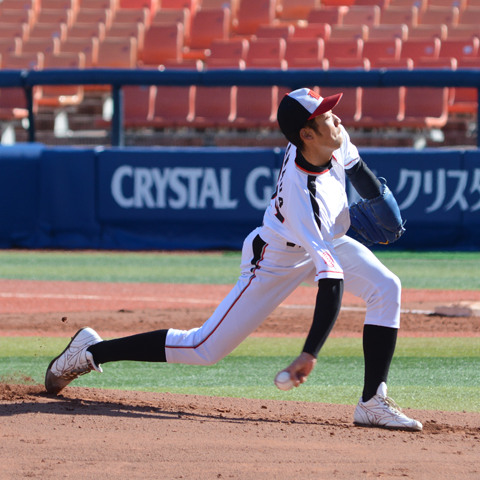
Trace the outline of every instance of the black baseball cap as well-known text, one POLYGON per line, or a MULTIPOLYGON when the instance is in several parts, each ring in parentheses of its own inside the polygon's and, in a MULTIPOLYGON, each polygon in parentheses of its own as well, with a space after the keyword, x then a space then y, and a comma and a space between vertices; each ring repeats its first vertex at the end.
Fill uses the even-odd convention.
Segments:
POLYGON ((297 133, 305 126, 306 122, 320 115, 333 109, 338 104, 344 93, 339 93, 325 98, 308 88, 301 88, 293 91, 285 95, 280 104, 277 113, 277 120, 282 132, 289 141, 291 136, 297 133))

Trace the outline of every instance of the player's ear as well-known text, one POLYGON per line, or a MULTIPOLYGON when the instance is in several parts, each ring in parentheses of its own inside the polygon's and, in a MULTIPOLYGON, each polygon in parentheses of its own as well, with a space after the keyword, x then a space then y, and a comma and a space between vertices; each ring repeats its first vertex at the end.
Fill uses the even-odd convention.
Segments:
POLYGON ((313 139, 313 132, 311 128, 309 127, 305 127, 300 130, 300 137, 304 142, 309 140, 313 139))

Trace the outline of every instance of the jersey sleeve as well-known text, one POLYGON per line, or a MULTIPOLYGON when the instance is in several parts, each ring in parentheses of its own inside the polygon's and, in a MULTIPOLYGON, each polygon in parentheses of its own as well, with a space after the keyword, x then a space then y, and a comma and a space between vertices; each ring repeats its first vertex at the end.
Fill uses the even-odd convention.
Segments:
POLYGON ((344 157, 344 168, 347 170, 353 167, 360 160, 360 156, 357 148, 351 141, 348 133, 343 126, 341 126, 343 133, 344 140, 341 148, 342 154, 343 159, 344 157))

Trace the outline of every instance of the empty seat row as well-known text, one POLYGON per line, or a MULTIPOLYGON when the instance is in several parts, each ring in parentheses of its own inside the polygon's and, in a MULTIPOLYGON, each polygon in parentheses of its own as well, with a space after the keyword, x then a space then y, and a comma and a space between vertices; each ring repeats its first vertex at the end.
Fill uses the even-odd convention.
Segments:
MULTIPOLYGON (((276 127, 276 113, 279 101, 288 90, 278 87, 163 87, 124 87, 125 127, 141 127, 163 128, 188 126, 194 128, 224 127, 241 129, 255 127, 276 127)), ((446 88, 430 89, 411 87, 397 88, 343 88, 344 97, 334 111, 344 124, 367 128, 382 127, 442 127, 447 123, 449 102, 453 101, 454 90, 446 88)), ((322 95, 327 96, 338 92, 338 88, 315 87, 322 95)))

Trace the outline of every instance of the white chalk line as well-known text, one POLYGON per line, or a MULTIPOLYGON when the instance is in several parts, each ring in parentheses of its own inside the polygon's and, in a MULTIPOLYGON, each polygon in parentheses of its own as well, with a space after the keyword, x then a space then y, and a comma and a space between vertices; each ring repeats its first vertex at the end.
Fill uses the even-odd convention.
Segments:
MULTIPOLYGON (((71 294, 52 294, 5 292, 0 292, 0 298, 18 298, 72 300, 118 301, 146 302, 167 303, 179 303, 200 304, 217 305, 218 301, 202 299, 180 298, 168 298, 168 299, 156 297, 125 297, 97 295, 71 294)), ((313 309, 315 305, 302 305, 280 304, 279 307, 287 309, 313 309)), ((400 313, 405 313, 431 315, 434 311, 420 310, 406 310, 402 309, 400 313)), ((351 307, 345 306, 340 309, 346 311, 351 311, 366 312, 366 307, 351 307)))

